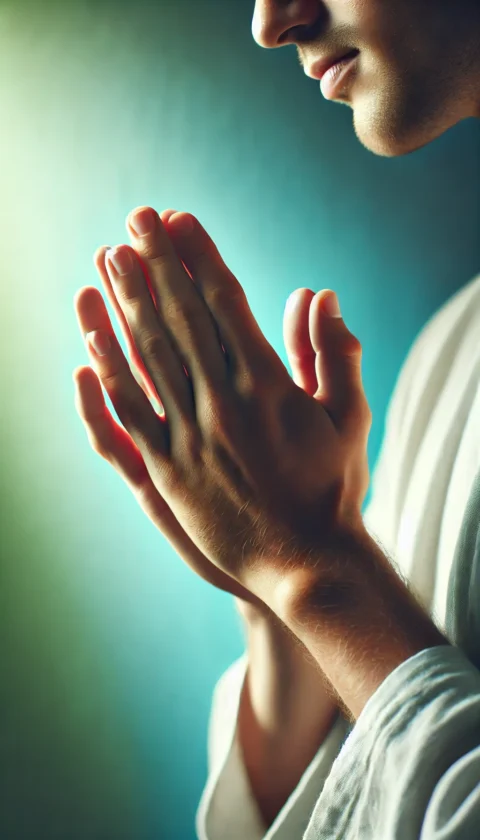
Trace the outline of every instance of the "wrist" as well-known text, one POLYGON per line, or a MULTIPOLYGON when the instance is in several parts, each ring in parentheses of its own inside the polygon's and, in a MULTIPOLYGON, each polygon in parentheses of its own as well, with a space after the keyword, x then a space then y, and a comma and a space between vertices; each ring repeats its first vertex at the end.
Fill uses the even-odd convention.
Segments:
MULTIPOLYGON (((367 570, 363 555, 372 553, 372 547, 378 548, 362 525, 354 530, 338 529, 329 542, 318 549, 312 548, 302 564, 297 564, 277 579, 270 589, 269 604, 273 613, 289 628, 296 634, 299 625, 308 620, 312 610, 316 615, 325 613, 325 621, 333 623, 337 615, 341 621, 345 612, 352 612, 362 605, 366 588, 371 592, 374 586, 374 577, 371 569, 367 570)), ((374 569, 378 577, 378 567, 374 569)))
POLYGON ((296 570, 277 587, 274 595, 275 611, 308 649, 352 715, 356 718, 366 702, 383 680, 404 661, 424 649, 448 643, 403 582, 377 544, 364 528, 354 532, 339 534, 334 545, 300 570, 296 570))

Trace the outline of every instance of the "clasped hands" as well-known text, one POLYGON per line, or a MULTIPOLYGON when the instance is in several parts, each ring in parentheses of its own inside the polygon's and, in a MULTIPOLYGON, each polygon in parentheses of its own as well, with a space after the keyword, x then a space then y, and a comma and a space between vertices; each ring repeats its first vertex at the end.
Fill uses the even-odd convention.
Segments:
POLYGON ((331 291, 297 290, 290 298, 284 324, 285 342, 294 373, 294 380, 254 319, 242 286, 223 261, 213 241, 194 215, 167 211, 160 216, 151 208, 143 207, 129 214, 126 225, 132 244, 97 250, 94 261, 126 340, 130 359, 129 364, 117 340, 102 295, 95 287, 84 287, 75 295, 75 308, 82 335, 89 335, 87 345, 92 367, 76 368, 77 406, 94 450, 109 460, 130 486, 140 504, 181 555, 203 577, 245 599, 263 602, 275 611, 277 590, 293 571, 329 570, 338 533, 362 528, 361 507, 369 482, 366 448, 372 418, 361 382, 361 346, 340 318, 329 317, 323 309, 331 291), (121 424, 115 422, 104 402, 101 385, 107 391, 121 424), (157 413, 150 399, 158 399, 164 410, 157 413), (89 339, 100 339, 97 353, 89 339))

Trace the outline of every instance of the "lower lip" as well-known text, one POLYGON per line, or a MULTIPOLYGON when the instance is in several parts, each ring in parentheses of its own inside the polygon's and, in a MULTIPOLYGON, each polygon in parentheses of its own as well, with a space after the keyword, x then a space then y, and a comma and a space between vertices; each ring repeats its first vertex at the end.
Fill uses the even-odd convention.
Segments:
POLYGON ((358 53, 350 57, 342 60, 330 68, 323 76, 320 83, 320 89, 325 99, 330 100, 334 100, 341 88, 345 86, 349 74, 355 66, 358 57, 358 53))

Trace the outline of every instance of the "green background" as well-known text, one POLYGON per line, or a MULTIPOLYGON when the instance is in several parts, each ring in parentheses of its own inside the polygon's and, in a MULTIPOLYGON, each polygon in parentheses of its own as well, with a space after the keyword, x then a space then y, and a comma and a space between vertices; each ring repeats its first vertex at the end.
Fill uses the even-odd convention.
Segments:
POLYGON ((213 684, 243 649, 241 626, 230 597, 206 585, 186 568, 143 513, 115 471, 92 451, 74 405, 73 368, 89 361, 74 315, 73 298, 79 286, 100 285, 91 260, 97 246, 127 241, 124 218, 139 203, 191 211, 199 217, 242 284, 261 327, 285 362, 281 320, 287 296, 297 287, 336 289, 347 325, 363 341, 365 386, 374 417, 369 446, 370 465, 378 455, 387 403, 410 344, 433 311, 479 271, 480 139, 478 123, 468 120, 422 151, 398 160, 377 158, 360 146, 354 135, 350 109, 323 101, 318 83, 304 76, 294 49, 260 50, 250 34, 253 1, 187 0, 156 2, 17 3, 0 3, 0 277, 1 347, 0 784, 0 836, 5 840, 193 840, 195 812, 205 779, 207 723, 213 684))

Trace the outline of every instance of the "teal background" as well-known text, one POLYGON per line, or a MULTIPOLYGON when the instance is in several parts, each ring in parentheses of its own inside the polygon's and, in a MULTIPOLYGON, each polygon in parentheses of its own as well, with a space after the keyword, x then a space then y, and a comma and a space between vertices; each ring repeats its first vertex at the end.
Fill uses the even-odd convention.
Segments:
POLYGON ((100 285, 91 261, 96 246, 127 241, 123 220, 138 203, 187 210, 197 215, 242 283, 261 327, 284 361, 282 318, 286 297, 297 287, 336 289, 347 325, 363 341, 365 386, 374 417, 369 446, 371 466, 378 455, 387 403, 408 348, 424 323, 445 300, 480 270, 480 130, 473 120, 461 124, 427 148, 399 160, 377 158, 360 146, 353 133, 350 109, 322 100, 318 83, 305 77, 293 49, 266 51, 256 46, 250 31, 253 2, 209 0, 33 3, 0 3, 0 241, 1 334, 0 795, 0 836, 5 840, 193 840, 195 812, 205 779, 207 723, 212 689, 221 673, 243 649, 241 626, 231 599, 192 575, 144 515, 115 471, 92 451, 74 405, 73 368, 89 361, 73 312, 73 295, 82 285, 100 285))

